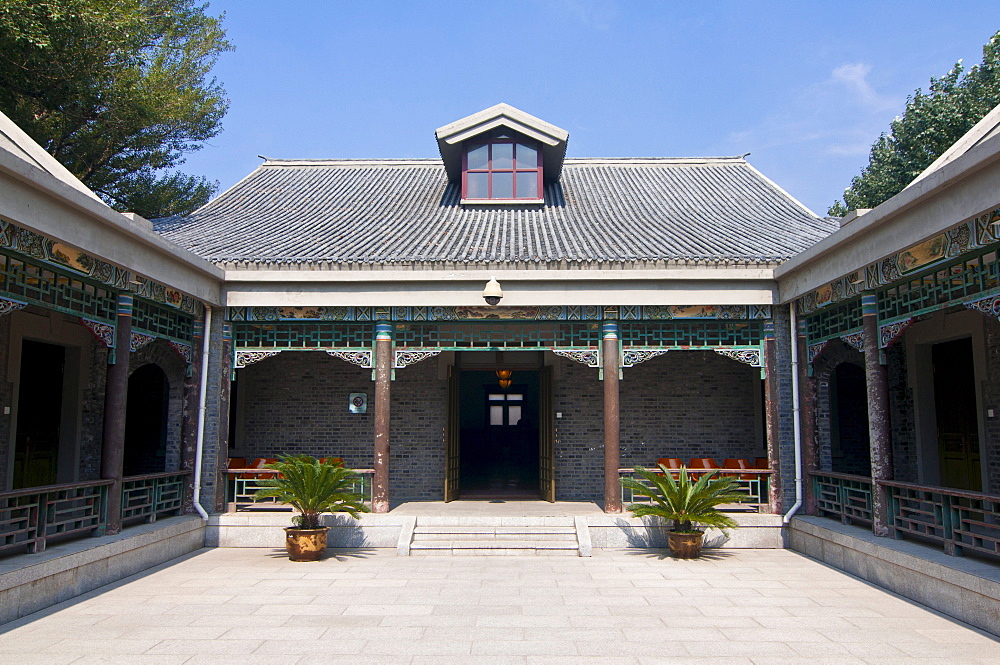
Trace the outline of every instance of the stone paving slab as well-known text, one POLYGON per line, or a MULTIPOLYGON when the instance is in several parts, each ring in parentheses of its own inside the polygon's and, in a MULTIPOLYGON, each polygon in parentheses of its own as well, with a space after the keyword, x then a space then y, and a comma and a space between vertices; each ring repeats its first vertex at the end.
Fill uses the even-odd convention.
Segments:
POLYGON ((729 663, 745 665, 784 663, 990 663, 1000 663, 1000 642, 987 634, 789 550, 737 550, 711 553, 697 561, 677 561, 656 550, 595 550, 594 557, 398 557, 386 550, 336 551, 332 557, 316 563, 294 563, 272 549, 207 549, 0 627, 0 663, 52 664, 121 663, 192 665, 233 661, 242 665, 328 663, 374 664, 659 665, 678 663, 729 663))

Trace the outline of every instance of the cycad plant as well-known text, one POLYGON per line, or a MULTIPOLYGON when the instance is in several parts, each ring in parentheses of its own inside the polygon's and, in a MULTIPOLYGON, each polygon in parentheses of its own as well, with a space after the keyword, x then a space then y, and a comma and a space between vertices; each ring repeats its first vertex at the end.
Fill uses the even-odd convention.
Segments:
POLYGON ((278 472, 277 477, 262 479, 258 482, 265 488, 256 494, 255 499, 273 498, 293 506, 301 514, 293 518, 293 525, 303 529, 320 529, 320 515, 326 512, 332 513, 343 512, 357 518, 360 513, 370 511, 363 503, 364 497, 353 490, 354 484, 360 480, 360 476, 351 470, 327 460, 321 461, 306 455, 288 455, 279 457, 279 461, 264 466, 278 472))
POLYGON ((723 529, 734 528, 738 525, 732 518, 718 510, 717 505, 738 502, 746 496, 738 490, 738 481, 731 477, 714 478, 715 471, 706 472, 695 481, 689 475, 686 467, 681 466, 676 480, 671 470, 659 464, 659 472, 635 466, 634 472, 648 482, 643 483, 632 477, 622 478, 622 485, 636 494, 651 497, 652 503, 632 503, 625 508, 637 517, 656 516, 672 522, 671 531, 675 533, 701 533, 692 525, 696 524, 723 529))

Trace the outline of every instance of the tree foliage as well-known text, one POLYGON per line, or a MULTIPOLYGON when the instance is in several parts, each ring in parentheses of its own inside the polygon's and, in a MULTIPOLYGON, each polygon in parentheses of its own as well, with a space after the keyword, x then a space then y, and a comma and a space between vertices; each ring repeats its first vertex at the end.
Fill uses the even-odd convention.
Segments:
POLYGON ((208 201, 218 184, 171 170, 184 162, 184 156, 221 131, 221 120, 229 106, 223 88, 209 73, 221 53, 232 49, 221 26, 221 18, 205 14, 206 7, 189 0, 0 0, 0 109, 111 206, 150 217, 185 213, 208 201))
POLYGON ((898 193, 1000 102, 1000 30, 983 46, 983 62, 966 71, 960 61, 945 75, 939 78, 932 77, 927 93, 918 88, 908 99, 904 113, 892 121, 889 132, 881 134, 871 148, 869 163, 845 191, 843 201, 836 201, 827 213, 841 217, 853 209, 875 207, 898 193))

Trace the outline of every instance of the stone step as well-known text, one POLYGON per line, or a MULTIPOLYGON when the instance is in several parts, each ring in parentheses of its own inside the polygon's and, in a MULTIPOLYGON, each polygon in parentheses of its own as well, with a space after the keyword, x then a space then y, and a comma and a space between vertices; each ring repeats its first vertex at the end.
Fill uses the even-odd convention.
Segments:
POLYGON ((581 548, 575 521, 563 519, 539 518, 501 519, 479 518, 462 518, 450 520, 421 518, 415 520, 408 550, 410 555, 446 554, 469 555, 581 555, 581 548))

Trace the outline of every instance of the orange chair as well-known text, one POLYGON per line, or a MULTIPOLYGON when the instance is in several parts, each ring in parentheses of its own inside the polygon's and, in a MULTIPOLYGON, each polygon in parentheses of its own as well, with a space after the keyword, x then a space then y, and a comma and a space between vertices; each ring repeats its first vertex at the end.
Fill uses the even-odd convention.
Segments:
POLYGON ((770 468, 768 460, 766 457, 756 457, 754 459, 753 468, 760 469, 768 469, 770 468))
MULTIPOLYGON (((271 464, 277 462, 278 458, 255 458, 248 468, 257 469, 264 469, 266 464, 271 464)), ((254 474, 258 478, 267 478, 276 476, 277 472, 268 470, 268 473, 262 473, 254 474)))
MULTIPOLYGON (((244 469, 249 468, 245 457, 230 457, 227 461, 227 469, 244 469)), ((242 479, 253 477, 249 474, 244 474, 239 474, 235 477, 242 479)))
POLYGON ((659 458, 656 463, 665 467, 668 469, 679 469, 682 465, 682 461, 678 458, 659 458))
MULTIPOLYGON (((748 469, 753 468, 745 459, 737 458, 728 458, 724 460, 723 468, 728 469, 748 469)), ((756 476, 756 474, 741 474, 738 476, 740 480, 753 480, 756 476)))
MULTIPOLYGON (((692 471, 697 470, 720 469, 719 465, 711 458, 691 458, 687 468, 692 471)), ((689 476, 693 479, 697 479, 705 474, 692 472, 689 476)))
POLYGON ((329 462, 337 466, 343 466, 343 459, 339 457, 323 457, 318 459, 321 463, 329 462))

